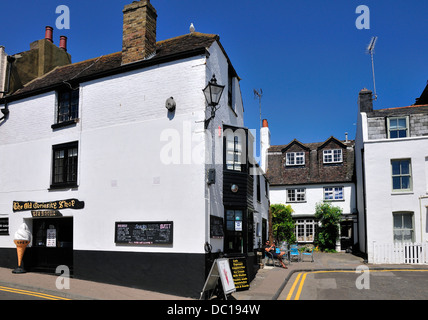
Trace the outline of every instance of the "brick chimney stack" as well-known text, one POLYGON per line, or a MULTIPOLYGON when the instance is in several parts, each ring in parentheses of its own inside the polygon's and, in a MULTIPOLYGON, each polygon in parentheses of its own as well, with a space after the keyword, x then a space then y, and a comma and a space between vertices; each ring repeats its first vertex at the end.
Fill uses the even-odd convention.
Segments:
POLYGON ((369 90, 365 88, 359 92, 358 107, 359 105, 359 112, 368 112, 373 111, 373 102, 372 91, 369 90))
POLYGON ((143 59, 156 52, 156 26, 157 14, 155 8, 151 5, 150 0, 139 0, 125 6, 123 12, 123 34, 122 57, 122 64, 126 64, 138 61, 143 59))

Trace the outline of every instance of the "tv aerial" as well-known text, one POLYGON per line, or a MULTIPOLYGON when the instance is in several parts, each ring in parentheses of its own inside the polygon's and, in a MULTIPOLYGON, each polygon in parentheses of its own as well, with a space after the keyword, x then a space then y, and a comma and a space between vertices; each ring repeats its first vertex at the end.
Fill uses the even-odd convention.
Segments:
POLYGON ((372 68, 373 81, 374 91, 374 100, 377 100, 376 87, 375 80, 374 61, 374 51, 375 45, 377 41, 378 37, 377 36, 373 36, 367 48, 367 53, 370 54, 371 58, 372 68))
POLYGON ((253 89, 254 94, 254 98, 257 99, 258 97, 259 101, 259 105, 260 117, 260 128, 262 127, 262 123, 261 106, 261 99, 263 95, 263 93, 262 89, 259 90, 253 89))

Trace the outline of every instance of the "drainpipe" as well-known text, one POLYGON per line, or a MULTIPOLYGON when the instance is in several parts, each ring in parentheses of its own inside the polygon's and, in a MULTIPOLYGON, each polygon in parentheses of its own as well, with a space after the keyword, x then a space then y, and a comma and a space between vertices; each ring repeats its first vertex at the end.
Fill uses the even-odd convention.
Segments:
MULTIPOLYGON (((6 84, 6 90, 4 91, 0 91, 0 94, 5 94, 5 95, 9 93, 10 89, 11 74, 12 68, 12 64, 15 60, 16 59, 12 56, 7 56, 8 66, 8 72, 6 84)), ((6 118, 6 117, 9 113, 8 104, 7 106, 6 96, 4 97, 5 101, 5 108, 0 110, 3 115, 2 119, 1 117, 0 120, 0 121, 6 118)))
POLYGON ((425 196, 419 196, 420 213, 420 220, 421 236, 421 245, 423 242, 423 228, 422 219, 423 221, 422 214, 422 199, 427 199, 428 197, 428 195, 423 195, 425 196))

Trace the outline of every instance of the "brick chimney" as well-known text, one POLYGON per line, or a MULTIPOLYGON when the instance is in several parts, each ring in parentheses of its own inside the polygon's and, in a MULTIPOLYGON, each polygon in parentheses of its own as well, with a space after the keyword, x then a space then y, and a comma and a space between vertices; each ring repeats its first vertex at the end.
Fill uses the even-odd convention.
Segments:
POLYGON ((122 57, 122 64, 127 64, 144 59, 156 52, 156 26, 157 14, 155 8, 150 4, 150 0, 139 0, 125 6, 123 12, 123 34, 122 57))
POLYGON ((359 112, 369 112, 373 111, 373 102, 372 91, 369 90, 365 88, 359 92, 358 107, 359 105, 359 112))

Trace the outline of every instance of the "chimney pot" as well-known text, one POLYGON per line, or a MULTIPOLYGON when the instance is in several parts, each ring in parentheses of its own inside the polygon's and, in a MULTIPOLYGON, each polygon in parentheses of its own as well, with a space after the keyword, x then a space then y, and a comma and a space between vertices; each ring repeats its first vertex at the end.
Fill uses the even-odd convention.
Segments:
POLYGON ((262 126, 263 127, 268 127, 268 123, 267 119, 263 119, 262 126))
POLYGON ((67 51, 67 37, 65 36, 60 36, 60 42, 59 47, 65 51, 67 51))
POLYGON ((53 43, 53 28, 49 26, 46 26, 45 31, 45 39, 53 43))

